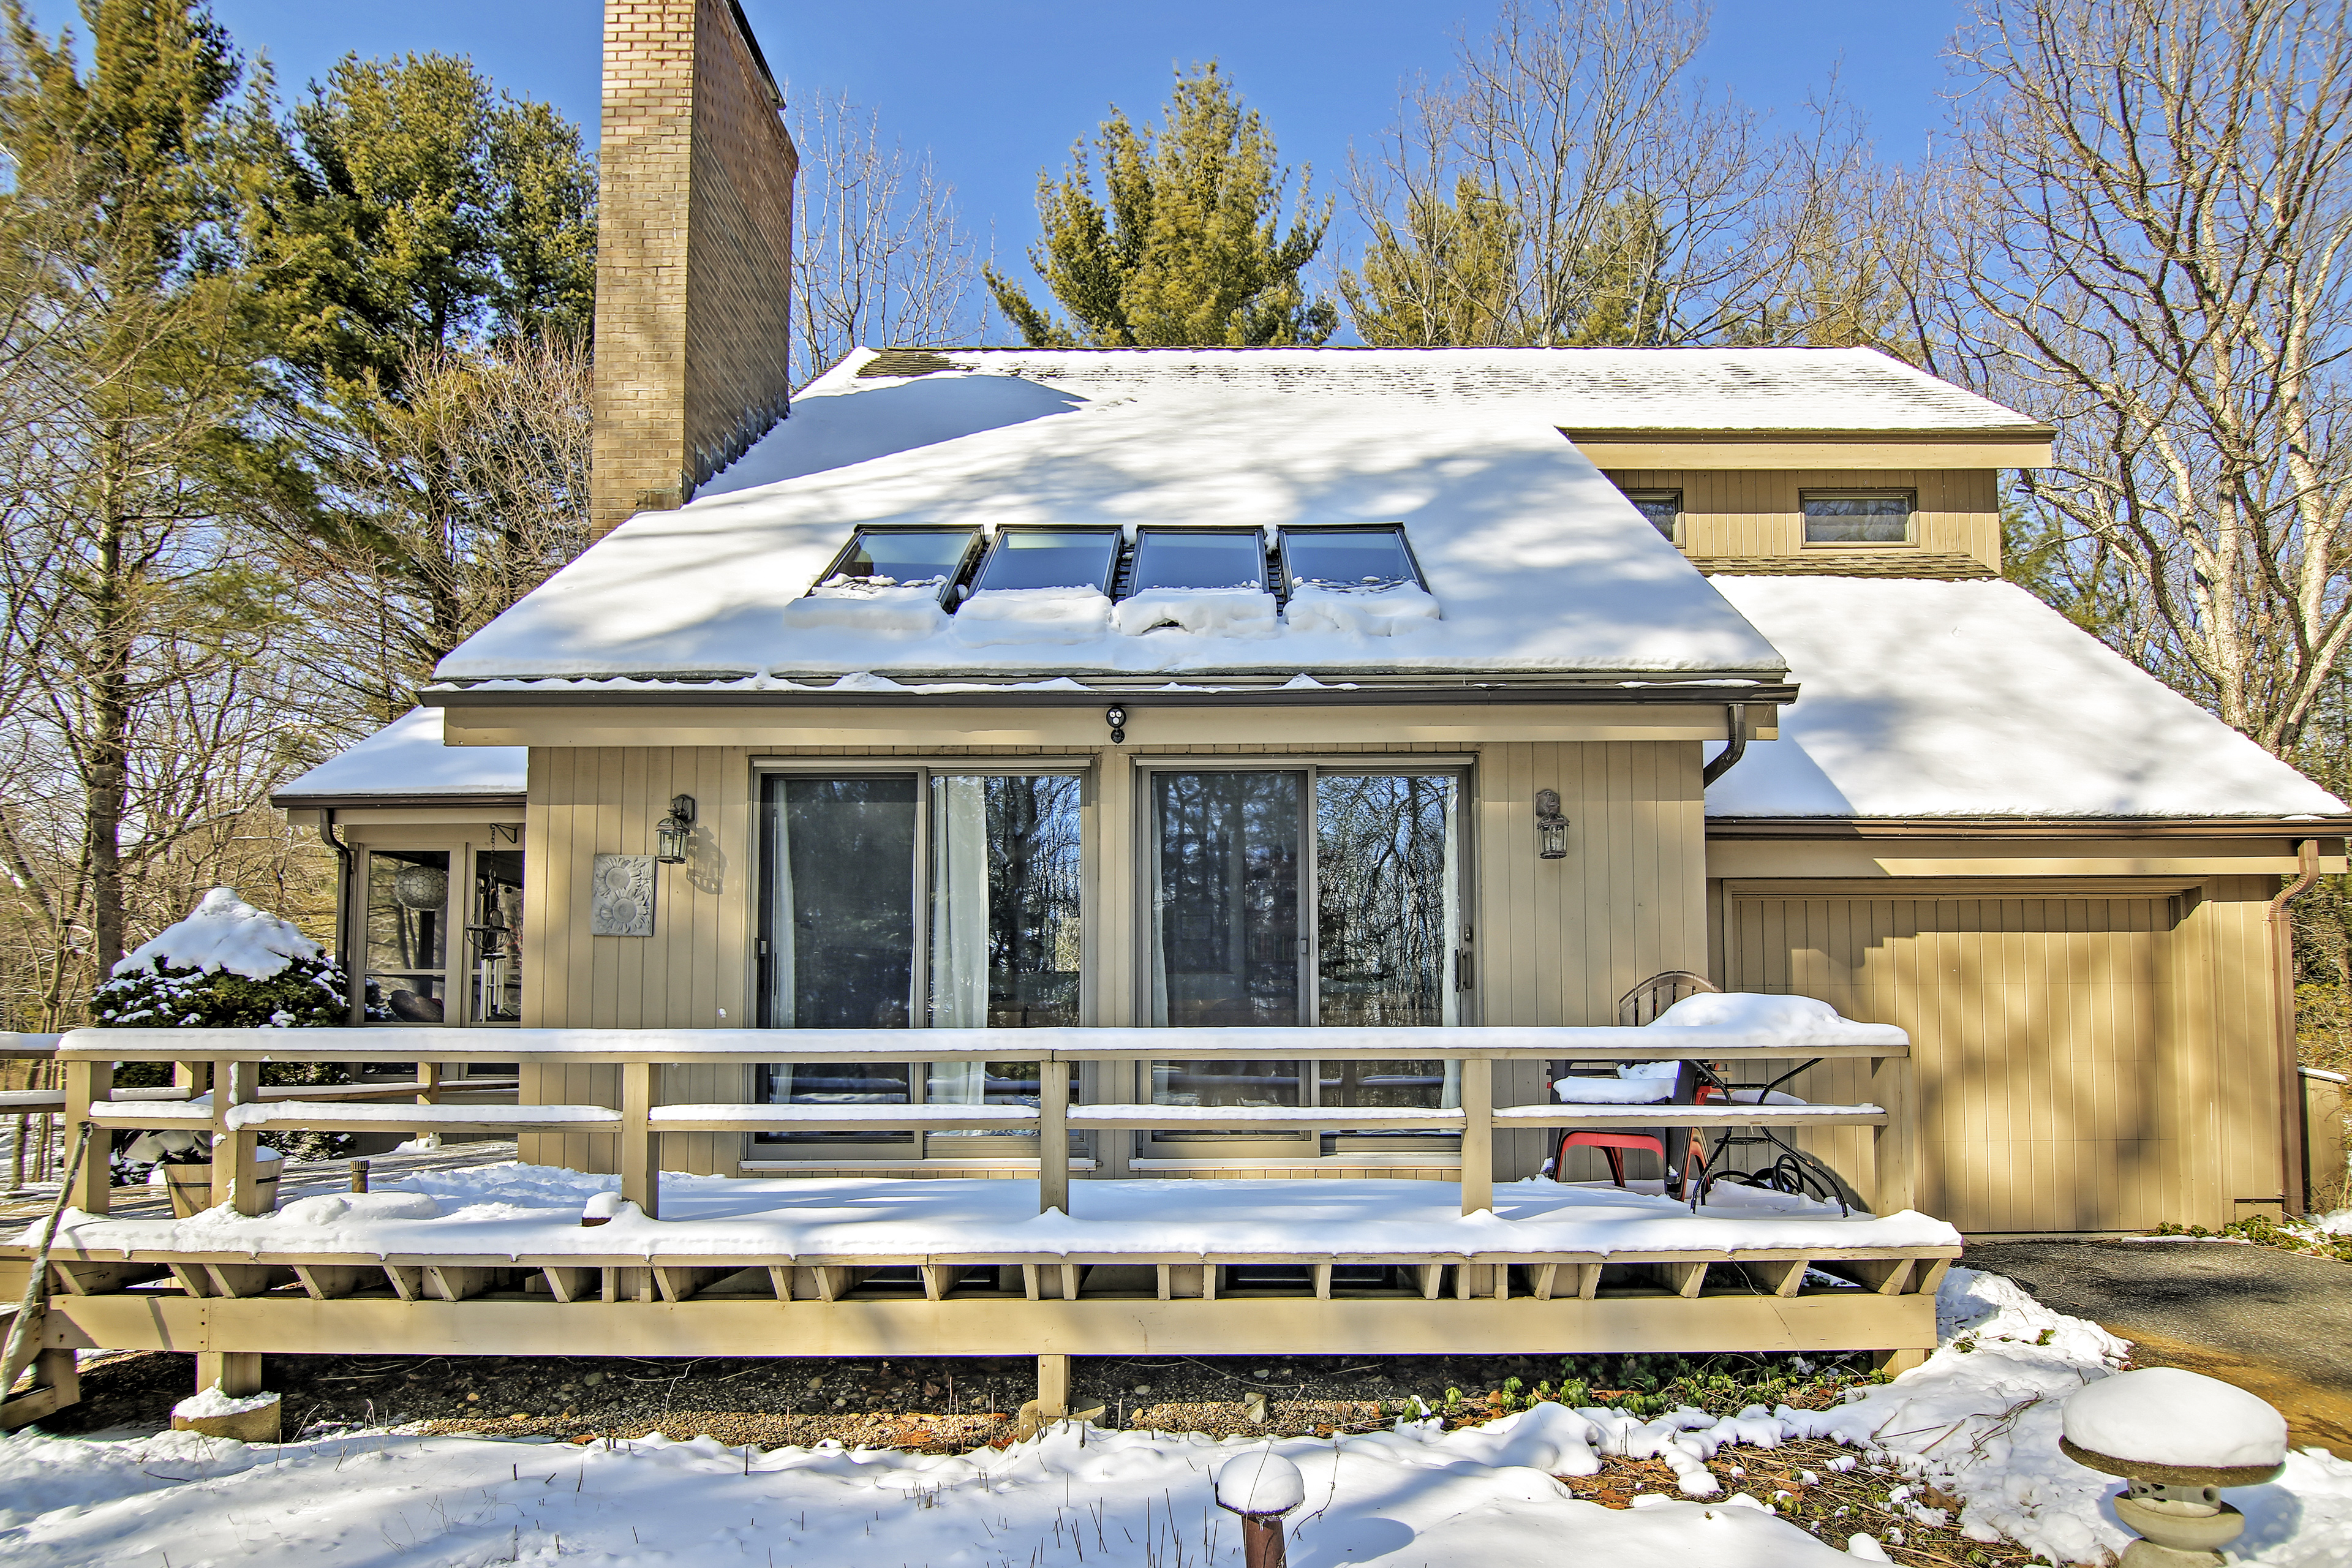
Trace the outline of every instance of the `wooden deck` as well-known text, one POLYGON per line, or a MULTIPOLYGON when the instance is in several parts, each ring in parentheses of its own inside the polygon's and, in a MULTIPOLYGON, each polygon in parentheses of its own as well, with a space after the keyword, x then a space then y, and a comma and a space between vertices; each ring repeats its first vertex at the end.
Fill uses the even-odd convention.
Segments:
MULTIPOLYGON (((194 1351, 226 1382, 258 1379, 260 1353, 803 1355, 1035 1353, 1049 1411, 1071 1355, 1861 1351, 1906 1365, 1934 1345, 1936 1286, 1960 1249, 1950 1246, 1727 1245, 1720 1220, 1700 1220, 1689 1246, 1349 1250, 1344 1237, 1268 1251, 909 1250, 808 1251, 695 1256, 667 1246, 596 1251, 386 1253, 63 1247, 50 1256, 45 1347, 194 1351)), ((1068 1131, 1234 1121, 1231 1108, 1066 1104, 1062 1073, 1043 1070, 1037 1107, 661 1105, 661 1066, 715 1056, 810 1061, 885 1054, 1051 1062, 1271 1054, 1254 1031, 926 1031, 919 1042, 809 1037, 814 1032, 450 1031, 436 1037, 482 1059, 614 1059, 623 1066, 621 1106, 368 1105, 352 1099, 266 1097, 253 1089, 255 1035, 240 1031, 86 1031, 65 1041, 67 1118, 98 1127, 182 1124, 216 1135, 215 1199, 245 1206, 257 1133, 282 1127, 375 1131, 559 1126, 615 1139, 623 1195, 660 1215, 659 1141, 666 1131, 867 1130, 880 1125, 1034 1130, 1041 1148, 1034 1208, 1071 1213, 1068 1131), (220 1093, 208 1107, 110 1098, 111 1058, 210 1061, 220 1093)), ((1875 1165, 1862 1184, 1882 1215, 1908 1206, 1908 1128, 1902 1043, 1688 1040, 1659 1028, 1384 1031, 1377 1055, 1461 1058, 1462 1109, 1251 1108, 1250 1128, 1445 1127, 1462 1138, 1461 1224, 1496 1207, 1486 1152, 1495 1126, 1863 1124, 1877 1129, 1875 1165), (1883 1103, 1840 1107, 1492 1106, 1490 1063, 1513 1057, 1783 1060, 1828 1055, 1869 1058, 1883 1103)), ((320 1030, 268 1037, 272 1059, 383 1059, 396 1049, 383 1031, 320 1030)), ((29 1278, 30 1247, 0 1247, 0 1299, 15 1299, 29 1278)), ((86 1212, 105 1214, 117 1195, 86 1172, 73 1196, 86 1212)), ((1297 1182, 1303 1202, 1330 1192, 1331 1183, 1297 1182)), ((1167 1182, 1172 1205, 1198 1183, 1167 1182)), ((1313 1053, 1342 1054, 1326 1035, 1313 1053)))

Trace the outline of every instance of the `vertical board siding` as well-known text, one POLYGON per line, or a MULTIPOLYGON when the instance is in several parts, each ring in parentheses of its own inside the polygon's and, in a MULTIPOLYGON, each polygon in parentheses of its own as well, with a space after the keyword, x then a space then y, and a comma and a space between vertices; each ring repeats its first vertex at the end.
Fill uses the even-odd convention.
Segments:
MULTIPOLYGON (((528 824, 526 1022, 537 1026, 610 1028, 751 1026, 757 883, 756 784, 749 748, 535 748, 530 758, 528 824), (650 854, 656 825, 679 793, 695 795, 699 808, 688 862, 656 868, 655 931, 649 939, 589 935, 590 870, 597 853, 650 854)), ((1611 1024, 1619 994, 1661 971, 1706 965, 1710 929, 1704 863, 1701 747, 1693 742, 1511 743, 1447 749, 1423 743, 1355 749, 1367 756, 1470 750, 1476 757, 1466 809, 1475 984, 1465 999, 1466 1021, 1494 1024, 1611 1024), (1533 796, 1556 788, 1571 826, 1567 859, 1537 858, 1533 796)), ((1115 1026, 1143 1021, 1137 854, 1140 797, 1130 756, 1179 754, 1172 749, 1129 748, 1106 754, 1088 782, 1085 1013, 1090 1022, 1115 1026)), ((524 1100, 617 1104, 617 1070, 607 1068, 528 1068, 524 1100)), ((667 1068, 663 1098, 727 1103, 747 1098, 749 1069, 733 1066, 667 1068)), ((669 1169, 725 1173, 738 1169, 739 1140, 719 1134, 667 1138, 663 1163, 669 1169)), ((525 1138, 523 1158, 593 1169, 611 1161, 609 1136, 541 1134, 525 1138)), ((1498 1179, 1535 1174, 1545 1156, 1545 1134, 1515 1131, 1496 1135, 1498 1179)), ((1503 1064, 1495 1074, 1498 1103, 1538 1103, 1546 1093, 1544 1063, 1503 1064)), ((940 749, 830 748, 805 754, 864 758, 943 756, 940 749)), ((1332 747, 1234 744, 1206 755, 1332 754, 1332 747)))
MULTIPOLYGON (((1721 974, 1728 989, 1816 996, 1853 1018, 1900 1025, 1912 1035, 1920 1145, 1918 1206, 1973 1233, 2145 1230, 2165 1221, 2215 1226, 2234 1217, 2233 1204, 2279 1192, 2281 1078, 2270 1029, 2262 910, 2267 879, 2219 879, 2204 900, 2150 897, 1944 898, 1734 897, 1727 900, 1721 974)), ((1845 1062, 1812 1068, 1790 1086, 1802 1099, 1851 1103, 1866 1097, 1866 1068, 1845 1062)), ((1860 1168, 1868 1133, 1843 1130, 1809 1134, 1805 1146, 1843 1173, 1860 1168)))
POLYGON ((1916 493, 1915 543, 1923 551, 1969 554, 1998 570, 2000 552, 1996 471, 1988 469, 1789 470, 1609 470, 1607 476, 1623 490, 1670 489, 1682 492, 1684 550, 1693 558, 1796 555, 1805 552, 1800 492, 1824 489, 1910 489, 1916 493))

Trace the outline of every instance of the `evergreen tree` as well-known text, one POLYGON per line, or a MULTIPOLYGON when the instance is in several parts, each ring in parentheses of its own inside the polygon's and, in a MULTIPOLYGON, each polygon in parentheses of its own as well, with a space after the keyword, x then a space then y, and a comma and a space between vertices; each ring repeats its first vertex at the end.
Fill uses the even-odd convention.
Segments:
POLYGON ((180 847, 259 803, 278 675, 257 658, 277 628, 274 584, 233 535, 268 345, 231 251, 234 192, 244 176, 247 113, 235 103, 242 63, 203 6, 161 0, 86 0, 87 55, 70 36, 45 37, 11 0, 0 82, 0 140, 14 174, 0 224, 0 513, 5 522, 0 731, 9 775, 0 792, 0 840, 19 915, 47 944, 45 994, 25 1011, 55 1019, 84 970, 109 966, 124 948, 126 909, 180 847))
POLYGON ((593 302, 595 176, 576 129, 546 104, 500 96, 467 60, 430 53, 383 62, 345 58, 272 134, 247 216, 257 276, 280 311, 288 362, 327 385, 369 381, 396 396, 411 355, 480 336, 585 335, 593 302))
POLYGON ((1339 288, 1359 333, 1372 346, 1499 345, 1517 342, 1514 314, 1517 281, 1518 223, 1510 207, 1466 174, 1459 179, 1453 202, 1434 195, 1410 195, 1402 225, 1376 216, 1361 274, 1342 271, 1339 288))
POLYGON ((1214 63, 1177 79, 1163 126, 1147 125, 1139 133, 1115 106, 1096 143, 1105 189, 1098 198, 1086 145, 1074 146, 1072 165, 1057 184, 1041 173, 1038 203, 1045 237, 1030 260, 1068 315, 1057 321, 992 267, 983 271, 998 305, 1032 346, 1075 346, 1320 344, 1337 329, 1337 309, 1327 297, 1309 297, 1299 275, 1317 255, 1328 226, 1332 205, 1313 206, 1306 177, 1286 233, 1280 213, 1290 178, 1257 111, 1245 110, 1214 63))

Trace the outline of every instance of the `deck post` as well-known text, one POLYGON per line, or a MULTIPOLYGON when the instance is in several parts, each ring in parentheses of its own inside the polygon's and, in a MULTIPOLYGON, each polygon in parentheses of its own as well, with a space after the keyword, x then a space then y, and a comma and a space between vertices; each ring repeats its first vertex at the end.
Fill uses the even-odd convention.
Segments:
POLYGON ((200 1061, 182 1060, 173 1063, 173 1083, 175 1088, 185 1089, 191 1098, 206 1091, 211 1087, 211 1064, 209 1060, 200 1061))
POLYGON ((650 1123, 656 1063, 629 1062, 622 1064, 622 1118, 619 1131, 619 1169, 622 1198, 636 1204, 648 1218, 658 1218, 658 1141, 650 1123))
POLYGON ((1069 1414, 1069 1356, 1065 1353, 1042 1353, 1037 1356, 1038 1394, 1037 1400, 1039 1416, 1048 1420, 1060 1419, 1069 1414))
POLYGON ((1916 1207, 1915 1187, 1916 1140, 1912 1088, 1912 1061, 1908 1055, 1874 1058, 1870 1065, 1869 1099, 1885 1110, 1886 1124, 1872 1130, 1872 1182, 1868 1195, 1872 1213, 1884 1216, 1916 1207))
POLYGON ((217 1384, 224 1395, 233 1398, 248 1396, 262 1392, 262 1356, 260 1352, 199 1352, 196 1357, 196 1392, 200 1394, 217 1384))
POLYGON ((233 1106, 257 1101, 259 1063, 252 1061, 216 1062, 213 1074, 214 1095, 211 1202, 216 1207, 225 1203, 233 1204, 236 1213, 251 1215, 268 1212, 260 1193, 257 1133, 249 1130, 231 1130, 226 1120, 233 1106))
MULTIPOLYGON (((415 1096, 415 1103, 420 1106, 436 1106, 440 1101, 443 1064, 420 1060, 415 1065, 418 1091, 415 1096)), ((427 1131, 418 1138, 417 1142, 426 1147, 440 1147, 442 1141, 439 1131, 436 1129, 427 1131)))
MULTIPOLYGON (((93 1126, 79 1171, 76 1173, 70 1205, 89 1214, 103 1215, 110 1211, 111 1184, 110 1129, 93 1126)), ((68 1133, 89 1119, 89 1106, 110 1097, 115 1066, 110 1062, 70 1060, 63 1064, 66 1098, 64 1127, 68 1133)))
POLYGON ((1481 1057, 1465 1058, 1460 1077, 1460 1098, 1464 1119, 1460 1147, 1461 1167, 1461 1212, 1465 1215, 1492 1209, 1493 1152, 1492 1129, 1494 1104, 1491 1059, 1481 1057))
POLYGON ((1067 1063, 1048 1058, 1040 1062, 1039 1146, 1039 1202, 1041 1213, 1055 1210, 1069 1213, 1068 1100, 1067 1063))

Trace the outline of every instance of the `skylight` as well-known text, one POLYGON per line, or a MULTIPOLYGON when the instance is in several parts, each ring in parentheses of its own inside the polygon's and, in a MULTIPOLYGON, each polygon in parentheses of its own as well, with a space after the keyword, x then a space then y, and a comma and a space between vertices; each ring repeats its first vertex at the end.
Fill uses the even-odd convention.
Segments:
POLYGON ((958 576, 978 533, 971 529, 859 529, 819 583, 819 586, 937 586, 943 589, 958 576))
POLYGON ((1000 530, 980 572, 975 591, 1090 587, 1108 595, 1122 534, 1118 529, 1007 528, 1000 530))
POLYGON ((1266 585, 1266 563, 1262 533, 1258 530, 1237 531, 1146 528, 1139 531, 1132 574, 1132 588, 1137 591, 1157 588, 1196 589, 1243 588, 1263 590, 1266 585))
POLYGON ((1374 588, 1420 583, 1420 575, 1401 527, 1283 529, 1281 535, 1285 574, 1292 591, 1304 587, 1346 590, 1374 588))

